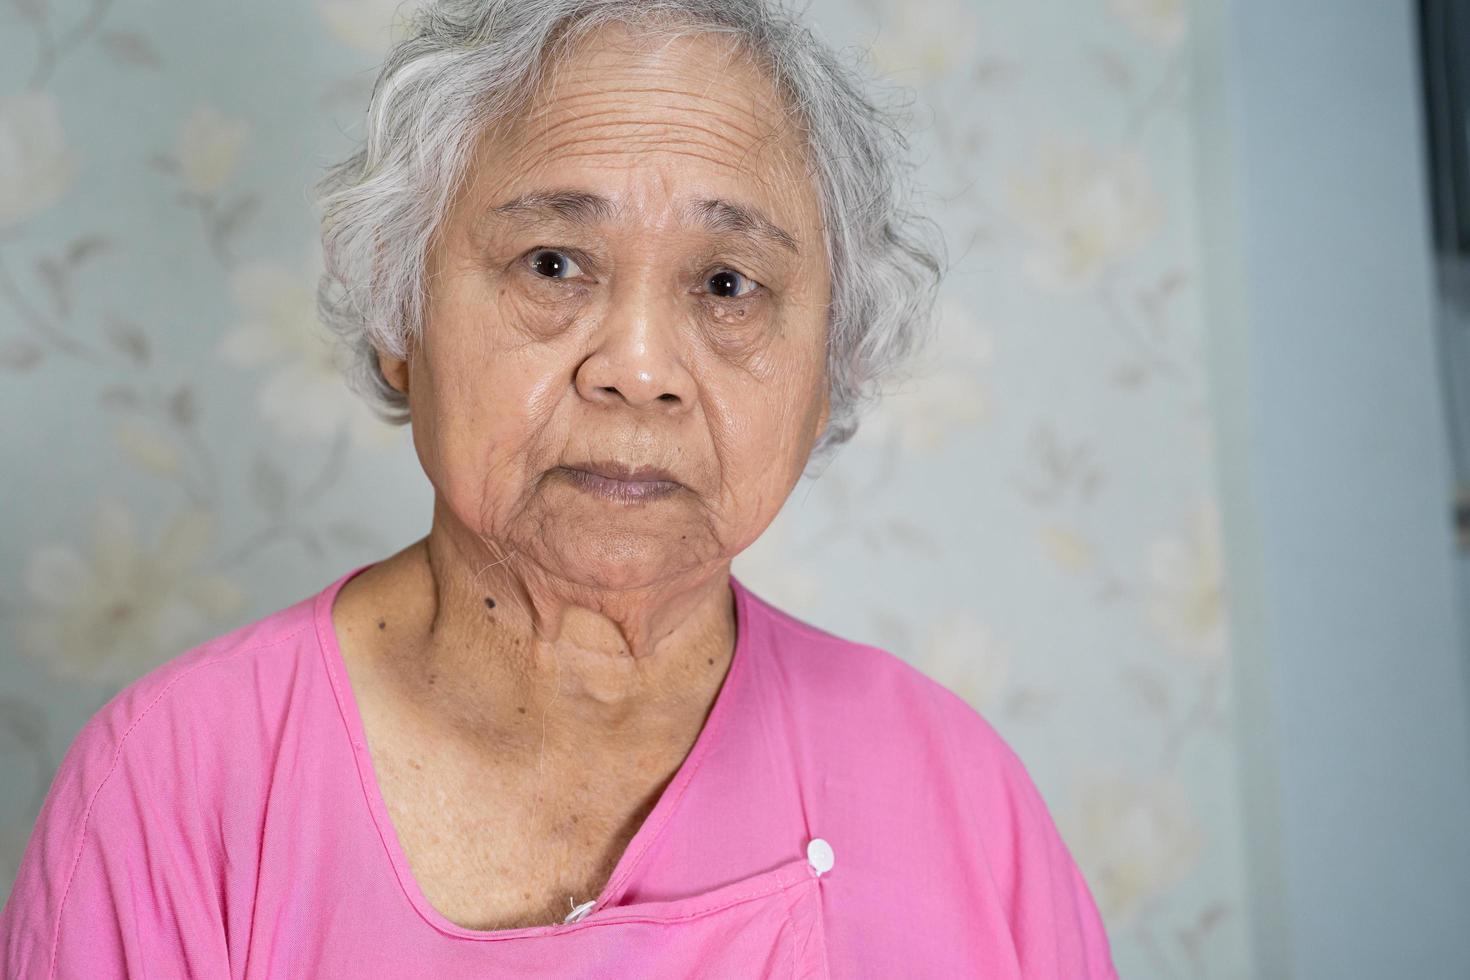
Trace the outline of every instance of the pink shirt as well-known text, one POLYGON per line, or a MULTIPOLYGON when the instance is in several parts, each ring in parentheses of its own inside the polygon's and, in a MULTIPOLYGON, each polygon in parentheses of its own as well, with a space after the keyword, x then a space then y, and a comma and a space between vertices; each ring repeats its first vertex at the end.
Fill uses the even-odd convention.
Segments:
POLYGON ((1116 979, 1107 939, 1091 895, 1023 765, 987 722, 964 701, 888 652, 838 638, 775 609, 732 578, 739 634, 731 666, 702 732, 588 913, 570 923, 488 932, 459 928, 430 907, 413 878, 380 793, 329 612, 337 592, 363 565, 302 601, 183 653, 124 688, 77 734, 54 779, 0 920, 0 961, 6 978, 461 978, 953 978, 1116 979))

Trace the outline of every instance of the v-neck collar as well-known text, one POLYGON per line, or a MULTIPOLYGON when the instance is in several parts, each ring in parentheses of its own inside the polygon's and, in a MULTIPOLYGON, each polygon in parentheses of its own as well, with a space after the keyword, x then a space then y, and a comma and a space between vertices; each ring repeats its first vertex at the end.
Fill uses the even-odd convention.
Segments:
POLYGON ((402 891, 421 917, 436 930, 456 937, 488 941, 542 936, 574 928, 601 909, 616 907, 649 849, 660 839, 689 785, 721 734, 746 673, 751 640, 749 592, 732 573, 727 577, 735 600, 736 638, 729 668, 694 744, 621 855, 591 910, 579 921, 502 930, 472 930, 449 921, 428 902, 411 871, 386 806, 367 745, 361 713, 350 683, 332 617, 335 598, 348 581, 377 562, 357 566, 318 593, 313 613, 320 651, 352 748, 360 783, 374 824, 402 891))

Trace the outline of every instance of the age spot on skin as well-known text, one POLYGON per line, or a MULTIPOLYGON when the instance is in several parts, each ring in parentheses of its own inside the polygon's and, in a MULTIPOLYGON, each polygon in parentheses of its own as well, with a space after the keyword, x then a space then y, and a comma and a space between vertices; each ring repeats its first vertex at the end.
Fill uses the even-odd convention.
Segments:
POLYGON ((522 714, 525 714, 527 710, 524 706, 518 706, 517 711, 522 714))

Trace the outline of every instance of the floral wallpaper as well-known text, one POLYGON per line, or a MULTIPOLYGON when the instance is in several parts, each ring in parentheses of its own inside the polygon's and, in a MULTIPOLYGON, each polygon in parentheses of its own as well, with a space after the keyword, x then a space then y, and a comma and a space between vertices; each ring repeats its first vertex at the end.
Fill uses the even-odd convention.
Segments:
MULTIPOLYGON (((824 36, 910 90, 927 204, 945 228, 954 261, 933 349, 821 477, 799 485, 775 524, 734 565, 757 593, 828 630, 892 650, 972 701, 1017 749, 1042 790, 1101 904, 1124 977, 1246 977, 1250 954, 1227 665, 1230 659, 1199 293, 1189 100, 1191 19, 1183 0, 925 0, 817 0, 805 16, 824 36)), ((396 0, 200 4, 169 0, 5 0, 0 6, 0 450, 0 870, 7 887, 59 758, 84 720, 123 684, 201 641, 312 593, 353 565, 388 555, 427 530, 431 497, 404 430, 380 425, 340 382, 311 301, 319 259, 309 186, 357 133, 376 61, 401 28, 396 0)))

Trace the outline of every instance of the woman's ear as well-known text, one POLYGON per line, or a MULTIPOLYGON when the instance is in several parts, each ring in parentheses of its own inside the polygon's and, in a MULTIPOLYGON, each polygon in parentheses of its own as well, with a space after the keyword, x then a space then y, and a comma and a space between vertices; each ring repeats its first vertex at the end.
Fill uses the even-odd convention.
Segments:
POLYGON ((379 370, 388 384, 406 397, 409 389, 409 360, 397 358, 378 350, 377 354, 379 370))

